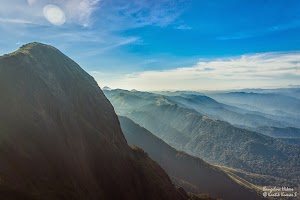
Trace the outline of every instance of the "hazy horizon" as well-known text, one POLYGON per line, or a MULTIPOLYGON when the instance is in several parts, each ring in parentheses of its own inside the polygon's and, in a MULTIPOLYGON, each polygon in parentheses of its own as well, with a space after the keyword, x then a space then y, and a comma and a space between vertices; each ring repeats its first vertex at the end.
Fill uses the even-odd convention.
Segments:
POLYGON ((232 92, 230 91, 235 92, 251 90, 267 90, 292 89, 300 89, 300 85, 288 85, 285 87, 269 87, 251 88, 246 88, 228 89, 210 90, 201 90, 203 89, 196 90, 182 89, 180 90, 176 89, 172 89, 154 90, 139 90, 135 88, 125 88, 115 87, 117 88, 110 87, 106 85, 103 86, 101 85, 98 86, 102 89, 115 90, 121 89, 119 90, 126 90, 130 91, 134 90, 144 92, 178 92, 182 91, 193 92, 203 92, 201 93, 210 92, 227 92, 225 91, 232 92), (108 88, 105 88, 106 87, 108 88))

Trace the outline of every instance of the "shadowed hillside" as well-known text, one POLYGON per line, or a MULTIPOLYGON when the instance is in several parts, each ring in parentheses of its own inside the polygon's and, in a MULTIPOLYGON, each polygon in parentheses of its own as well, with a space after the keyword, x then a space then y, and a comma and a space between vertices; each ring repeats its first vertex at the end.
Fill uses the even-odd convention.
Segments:
POLYGON ((140 149, 136 148, 132 149, 128 146, 120 128, 118 119, 110 103, 103 94, 92 77, 82 70, 77 64, 53 47, 37 43, 32 43, 24 46, 14 53, 0 57, 0 164, 0 199, 10 200, 15 199, 51 200, 56 199, 90 200, 109 199, 128 199, 132 200, 149 199, 163 199, 168 200, 190 198, 175 188, 166 173, 140 149))
POLYGON ((121 127, 129 144, 136 145, 144 149, 149 155, 153 159, 159 163, 167 173, 171 176, 175 183, 184 188, 188 191, 196 193, 207 193, 225 199, 242 199, 247 200, 260 199, 260 197, 253 191, 240 185, 231 179, 229 176, 219 169, 210 165, 198 158, 189 155, 183 152, 180 152, 171 147, 163 141, 152 134, 152 133, 125 117, 119 116, 121 127))

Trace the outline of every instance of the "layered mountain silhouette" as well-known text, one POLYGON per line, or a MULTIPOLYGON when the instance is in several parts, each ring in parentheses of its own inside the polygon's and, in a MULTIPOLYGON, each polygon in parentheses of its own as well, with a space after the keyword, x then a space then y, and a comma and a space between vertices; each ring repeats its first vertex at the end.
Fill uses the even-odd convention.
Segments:
POLYGON ((251 127, 264 126, 278 126, 276 127, 292 126, 292 124, 287 122, 283 122, 278 120, 270 119, 258 113, 251 112, 243 109, 228 105, 220 103, 209 97, 202 95, 182 95, 182 94, 178 96, 174 96, 168 97, 174 101, 182 104, 189 108, 195 109, 197 111, 208 116, 222 120, 233 124, 251 127))
POLYGON ((0 57, 0 170, 0 199, 10 200, 17 199, 47 200, 60 199, 86 200, 113 199, 148 200, 159 199, 172 200, 177 199, 182 200, 190 198, 182 189, 176 189, 168 176, 158 164, 149 158, 143 150, 129 147, 121 130, 118 119, 111 104, 106 98, 92 77, 83 70, 73 61, 54 47, 38 43, 31 43, 22 47, 16 52, 0 57))
POLYGON ((181 151, 178 151, 167 144, 162 140, 155 136, 146 129, 140 126, 128 118, 127 117, 119 116, 121 127, 126 138, 129 144, 139 146, 147 152, 151 158, 158 162, 169 175, 173 181, 188 191, 195 193, 204 193, 216 196, 223 199, 241 199, 246 200, 261 199, 252 188, 247 188, 239 184, 232 179, 224 172, 218 168, 210 165, 199 158, 191 156, 181 151))
POLYGON ((299 146, 290 144, 275 138, 234 126, 226 122, 208 117, 192 109, 181 103, 176 101, 168 96, 142 92, 133 92, 122 90, 115 90, 113 91, 105 91, 105 93, 112 103, 118 114, 128 117, 154 134, 176 149, 184 151, 191 155, 199 157, 211 164, 217 165, 221 165, 241 170, 238 173, 249 181, 258 185, 288 185, 296 187, 299 186, 300 170, 299 172, 300 161, 299 157, 300 151, 299 146))
POLYGON ((265 93, 243 92, 230 92, 226 93, 220 93, 209 95, 215 99, 228 104, 233 104, 241 108, 249 109, 257 111, 264 111, 265 113, 277 115, 290 116, 294 117, 299 119, 300 113, 300 102, 297 98, 276 93, 265 93))
MULTIPOLYGON (((299 137, 299 128, 295 128, 300 126, 300 119, 294 116, 278 115, 273 115, 265 113, 258 111, 252 111, 250 106, 245 109, 220 103, 211 98, 197 92, 189 93, 183 91, 181 92, 164 92, 164 94, 169 95, 168 98, 175 102, 179 103, 182 105, 195 110, 212 118, 213 118, 228 122, 238 127, 261 133, 275 138, 285 139, 287 138, 291 139, 295 139, 299 137)), ((287 103, 291 98, 284 95, 278 95, 282 98, 287 98, 286 100, 282 100, 281 106, 274 107, 274 110, 285 110, 284 108, 294 104, 287 103)), ((278 98, 275 96, 279 94, 273 94, 273 98, 278 98)), ((293 99, 297 102, 299 100, 293 99)), ((222 95, 223 93, 218 94, 222 95)))
MULTIPOLYGON (((286 113, 286 109, 291 110, 295 109, 296 113, 300 100, 286 95, 295 94, 291 92, 287 93, 285 89, 277 90, 271 93, 272 90, 265 94, 264 93, 234 92, 222 93, 224 92, 209 92, 205 94, 199 92, 187 91, 165 92, 157 92, 166 96, 174 101, 208 116, 228 122, 234 125, 248 127, 252 128, 260 126, 276 127, 280 128, 289 127, 298 127, 299 129, 300 120, 298 115, 290 114, 286 113), (247 96, 253 97, 254 101, 247 99, 247 96), (264 105, 271 101, 271 105, 264 105), (281 99, 279 100, 272 100, 274 99, 281 99)), ((298 90, 291 90, 295 92, 298 90)))

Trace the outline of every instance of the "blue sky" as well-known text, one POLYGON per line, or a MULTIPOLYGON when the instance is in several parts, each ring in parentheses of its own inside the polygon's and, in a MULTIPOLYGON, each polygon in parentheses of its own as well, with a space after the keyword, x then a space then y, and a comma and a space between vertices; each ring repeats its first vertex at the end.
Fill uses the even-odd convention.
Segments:
POLYGON ((105 85, 115 88, 119 88, 147 90, 181 89, 204 90, 268 87, 285 87, 289 85, 300 85, 300 1, 286 0, 229 0, 225 1, 213 0, 78 0, 14 0, 8 1, 0 0, 0 55, 16 50, 21 45, 29 42, 36 41, 54 45, 77 62, 94 77, 101 87, 105 85))

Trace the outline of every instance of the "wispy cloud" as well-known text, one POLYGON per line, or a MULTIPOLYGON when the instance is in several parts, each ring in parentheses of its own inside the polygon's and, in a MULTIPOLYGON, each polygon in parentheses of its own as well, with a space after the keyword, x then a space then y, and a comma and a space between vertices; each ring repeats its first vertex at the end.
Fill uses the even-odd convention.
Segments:
POLYGON ((125 75, 123 79, 110 84, 109 86, 115 87, 119 84, 130 89, 134 88, 143 90, 164 89, 229 89, 241 87, 263 87, 267 85, 280 86, 285 86, 289 84, 300 84, 300 52, 282 52, 276 53, 272 52, 270 53, 263 53, 251 55, 244 55, 236 58, 218 59, 205 62, 199 62, 194 66, 190 67, 178 68, 170 70, 154 71, 147 71, 129 74, 125 75))
MULTIPOLYGON (((6 33, 9 39, 11 35, 18 35, 17 41, 12 42, 15 43, 17 42, 24 43, 32 41, 38 41, 52 44, 65 49, 73 47, 72 52, 78 53, 74 47, 79 44, 86 46, 85 51, 80 51, 80 57, 94 56, 117 48, 122 46, 127 45, 141 41, 140 36, 124 36, 115 31, 110 28, 111 23, 101 16, 105 12, 108 17, 115 14, 111 10, 120 9, 112 6, 116 6, 115 2, 109 7, 106 5, 113 2, 109 0, 50 0, 27 0, 29 1, 14 0, 8 1, 0 0, 0 27, 3 37, 6 33), (96 24, 94 17, 95 14, 99 20, 96 24), (58 18, 58 13, 62 17, 58 18)), ((124 22, 116 26, 125 25, 129 23, 124 22)))
MULTIPOLYGON (((73 20, 86 27, 90 26, 92 23, 92 19, 91 17, 93 13, 97 8, 100 1, 101 0, 70 0, 66 1, 63 1, 65 4, 61 6, 65 6, 67 17, 68 15, 70 19, 73 20)), ((60 2, 62 2, 61 1, 57 1, 60 2)))
POLYGON ((11 22, 21 19, 28 23, 32 21, 42 23, 40 22, 47 23, 43 14, 43 8, 48 5, 54 5, 63 11, 66 17, 66 23, 75 23, 86 27, 92 25, 94 21, 93 13, 97 12, 98 24, 102 24, 107 26, 108 29, 111 26, 122 28, 128 28, 139 27, 148 25, 152 25, 164 27, 174 22, 182 13, 188 1, 180 0, 131 0, 127 1, 119 0, 46 0, 29 0, 25 1, 17 0, 12 0, 8 1, 4 0, 0 0, 1 7, 0 8, 0 17, 10 19, 11 22))
POLYGON ((177 28, 175 29, 184 30, 189 30, 193 29, 189 26, 185 25, 180 25, 174 28, 177 28))
POLYGON ((1 7, 0 10, 0 16, 2 19, 6 19, 5 22, 17 23, 24 24, 28 23, 43 24, 47 24, 47 22, 43 12, 43 9, 48 5, 54 5, 61 10, 67 19, 66 23, 75 23, 84 26, 89 26, 92 21, 92 17, 91 19, 92 14, 95 10, 100 0, 63 0, 65 1, 57 0, 30 0, 26 1, 14 0, 8 1, 0 0, 1 7))
POLYGON ((92 56, 104 53, 104 52, 117 48, 125 45, 134 43, 138 42, 140 38, 136 37, 130 37, 128 38, 123 38, 118 41, 119 42, 114 42, 114 44, 109 45, 102 48, 97 48, 93 50, 88 51, 82 54, 84 55, 81 56, 92 56))
POLYGON ((154 26, 164 27, 169 25, 175 22, 178 17, 183 13, 185 6, 190 1, 178 0, 132 0, 128 1, 116 0, 104 0, 101 2, 100 11, 101 17, 104 21, 109 23, 113 29, 126 29, 147 26, 151 25, 154 26))
MULTIPOLYGON (((186 1, 180 0, 132 0, 128 1, 118 0, 29 0, 12 0, 8 1, 4 0, 0 0, 0 29, 2 29, 2 35, 6 34, 9 38, 11 34, 18 35, 17 41, 37 41, 46 42, 51 41, 51 44, 56 44, 60 41, 66 41, 73 42, 72 45, 76 43, 88 44, 85 52, 80 56, 93 56, 126 45, 141 42, 142 38, 138 36, 123 35, 121 32, 128 29, 145 26, 158 26, 163 27, 172 24, 182 12, 186 1)), ((68 47, 68 44, 63 45, 68 47)))
POLYGON ((0 23, 7 24, 11 23, 18 24, 32 24, 41 25, 36 23, 35 23, 32 21, 22 19, 12 18, 14 19, 8 18, 0 18, 0 23))

